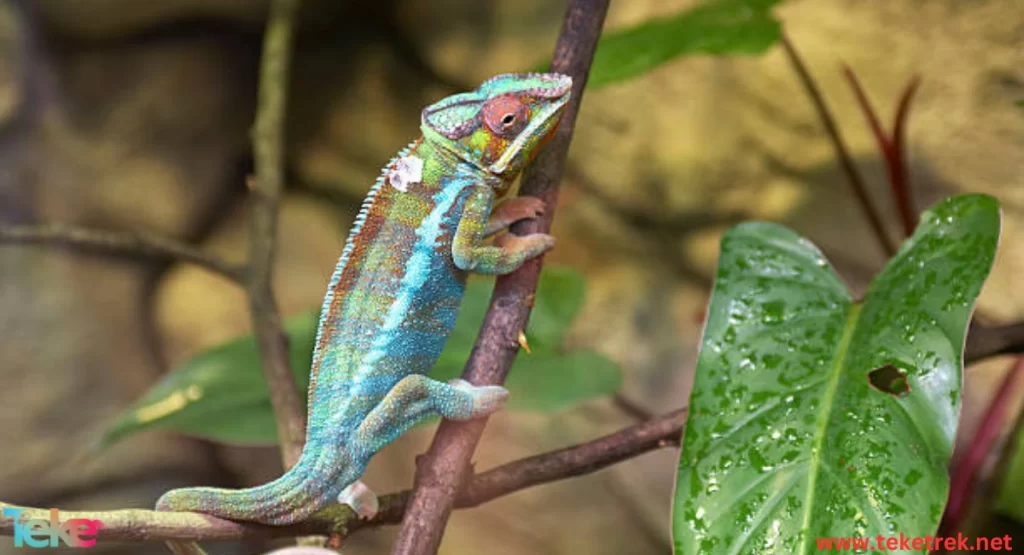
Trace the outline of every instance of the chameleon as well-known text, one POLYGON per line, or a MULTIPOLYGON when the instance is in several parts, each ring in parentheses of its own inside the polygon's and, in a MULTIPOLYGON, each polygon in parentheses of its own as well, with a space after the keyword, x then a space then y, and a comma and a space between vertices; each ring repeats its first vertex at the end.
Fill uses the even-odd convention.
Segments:
POLYGON ((454 326, 469 273, 504 275, 554 247, 554 238, 546 234, 498 234, 514 222, 542 216, 545 206, 539 198, 522 196, 504 199, 522 169, 555 133, 571 94, 572 78, 556 73, 501 74, 482 83, 476 90, 448 96, 422 110, 420 135, 387 164, 364 200, 332 276, 322 306, 314 348, 308 396, 309 414, 305 445, 296 464, 274 482, 246 489, 200 487, 169 490, 157 501, 157 510, 198 512, 229 519, 276 525, 293 524, 334 503, 348 504, 361 518, 373 518, 379 507, 376 494, 359 479, 374 454, 423 419, 434 414, 457 421, 486 416, 503 407, 509 392, 501 386, 472 384, 461 379, 443 382, 428 377, 454 326))

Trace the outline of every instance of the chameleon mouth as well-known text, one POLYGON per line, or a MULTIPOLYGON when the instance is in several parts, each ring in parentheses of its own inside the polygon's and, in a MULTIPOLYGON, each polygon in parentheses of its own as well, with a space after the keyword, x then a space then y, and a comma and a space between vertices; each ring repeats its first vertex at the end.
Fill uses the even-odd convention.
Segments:
POLYGON ((570 77, 558 74, 540 74, 535 77, 542 77, 547 81, 551 81, 551 86, 540 87, 528 93, 538 96, 556 99, 547 105, 505 150, 501 157, 489 166, 488 170, 494 174, 502 174, 507 170, 518 153, 526 147, 528 142, 541 140, 541 130, 554 118, 558 118, 570 99, 572 82, 570 77))

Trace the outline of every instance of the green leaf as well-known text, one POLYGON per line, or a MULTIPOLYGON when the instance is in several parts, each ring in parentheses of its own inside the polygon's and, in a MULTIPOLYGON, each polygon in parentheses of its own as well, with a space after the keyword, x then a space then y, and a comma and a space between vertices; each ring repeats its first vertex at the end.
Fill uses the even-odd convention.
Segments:
POLYGON ((1009 516, 1024 524, 1024 502, 1020 501, 1024 498, 1024 427, 1020 427, 1021 431, 1016 439, 1007 469, 1004 476, 1002 484, 996 499, 995 510, 1009 516))
MULTIPOLYGON (((276 428, 255 340, 248 336, 205 351, 168 374, 116 420, 101 439, 101 445, 108 445, 128 435, 151 429, 170 429, 189 435, 234 444, 272 444, 276 442, 276 428)), ((511 393, 510 407, 529 410, 558 410, 579 401, 616 392, 622 379, 614 363, 595 353, 587 351, 561 352, 562 339, 583 301, 583 276, 572 270, 549 266, 542 274, 529 332, 533 355, 520 354, 508 384, 511 393)), ((459 375, 471 349, 489 303, 493 280, 473 279, 469 284, 457 325, 433 374, 437 379, 450 379, 459 375)), ((289 337, 291 364, 301 390, 306 390, 319 310, 289 319, 285 326, 289 337)))
POLYGON ((950 487, 947 470, 960 411, 962 350, 966 327, 977 295, 991 267, 999 235, 998 201, 981 194, 950 198, 926 212, 916 233, 873 281, 864 300, 857 303, 814 245, 782 226, 763 223, 742 224, 728 232, 722 240, 719 267, 699 357, 678 474, 673 523, 676 554, 758 553, 817 554, 816 538, 888 535, 898 531, 910 537, 934 534, 950 487))
MULTIPOLYGON (((128 435, 151 429, 170 429, 189 435, 228 443, 247 445, 276 443, 277 438, 268 389, 264 380, 257 346, 252 336, 246 336, 212 348, 196 356, 167 374, 130 408, 120 415, 101 438, 101 445, 108 445, 128 435)), ((318 314, 315 310, 285 321, 284 328, 290 339, 289 348, 290 361, 297 383, 304 392, 307 386, 318 314)))
POLYGON ((607 33, 600 39, 587 84, 592 88, 638 76, 680 56, 698 54, 761 54, 778 41, 781 35, 781 24, 771 13, 771 9, 782 0, 714 0, 667 18, 650 20, 636 26, 607 33))

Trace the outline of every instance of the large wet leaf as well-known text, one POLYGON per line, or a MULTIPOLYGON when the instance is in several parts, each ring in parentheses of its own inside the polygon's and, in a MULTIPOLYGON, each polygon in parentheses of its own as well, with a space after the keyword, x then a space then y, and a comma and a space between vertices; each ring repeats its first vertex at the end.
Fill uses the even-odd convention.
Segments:
POLYGON ((815 246, 782 226, 763 223, 741 224, 722 239, 720 262, 701 349, 680 462, 674 509, 674 538, 676 554, 818 553, 816 538, 889 535, 923 536, 935 532, 950 485, 947 472, 960 408, 963 339, 973 304, 993 261, 999 233, 999 204, 989 196, 969 195, 946 200, 924 214, 918 230, 873 282, 863 302, 853 302, 847 289, 815 246))
MULTIPOLYGON (((131 434, 150 429, 170 429, 189 435, 235 444, 274 444, 277 439, 268 390, 259 369, 260 359, 253 337, 247 336, 205 351, 169 373, 115 421, 102 438, 101 444, 109 444, 131 434)), ((616 364, 594 352, 584 350, 562 351, 563 337, 583 302, 584 282, 580 273, 567 268, 547 267, 542 274, 528 334, 532 353, 519 355, 506 385, 511 390, 510 409, 550 411, 562 409, 583 400, 616 392, 622 382, 616 364)), ((458 376, 474 342, 489 301, 493 280, 474 279, 469 284, 456 327, 432 375, 439 380, 458 376)), ((290 340, 290 358, 297 382, 305 392, 315 337, 318 311, 311 311, 288 320, 285 327, 290 340)))
POLYGON ((778 41, 781 35, 781 23, 772 15, 771 9, 782 0, 712 0, 672 16, 648 20, 635 26, 608 32, 600 39, 588 80, 588 87, 596 87, 638 76, 680 56, 699 54, 725 55, 730 54, 758 54, 765 51, 778 41))

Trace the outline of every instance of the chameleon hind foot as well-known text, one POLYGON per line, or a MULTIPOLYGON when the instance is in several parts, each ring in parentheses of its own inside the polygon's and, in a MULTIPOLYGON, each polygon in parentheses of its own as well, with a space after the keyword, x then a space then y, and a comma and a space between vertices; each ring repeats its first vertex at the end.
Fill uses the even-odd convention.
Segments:
POLYGON ((350 506, 360 519, 368 520, 373 518, 377 513, 379 509, 379 502, 375 493, 361 481, 356 481, 345 488, 338 496, 338 502, 350 506))
POLYGON ((461 379, 455 379, 448 382, 452 387, 469 395, 472 401, 472 407, 468 419, 477 418, 489 415, 501 409, 504 405, 509 395, 508 390, 503 387, 494 385, 476 386, 465 380, 461 379))

